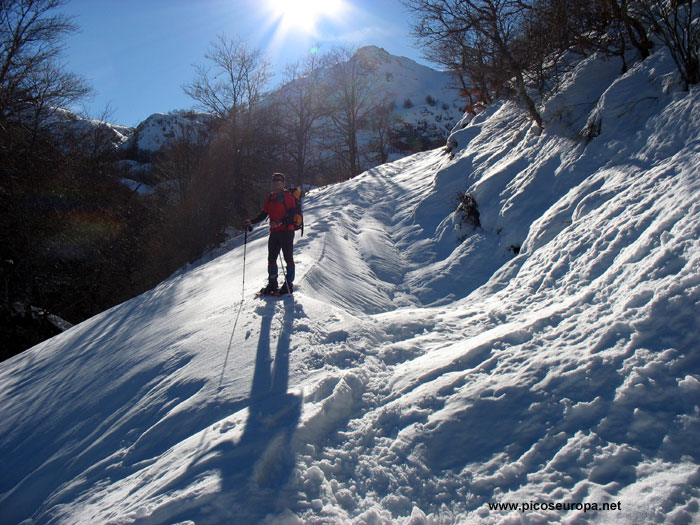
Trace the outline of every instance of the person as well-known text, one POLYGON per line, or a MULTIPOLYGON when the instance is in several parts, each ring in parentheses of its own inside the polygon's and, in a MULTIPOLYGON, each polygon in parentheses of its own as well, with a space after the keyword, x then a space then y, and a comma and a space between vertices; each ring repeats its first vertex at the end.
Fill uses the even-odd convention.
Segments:
POLYGON ((262 211, 257 217, 243 221, 246 228, 258 223, 269 217, 270 221, 270 233, 268 241, 268 285, 261 290, 261 294, 273 294, 278 292, 283 295, 292 293, 295 274, 295 264, 293 258, 293 244, 295 231, 292 213, 295 207, 295 198, 285 187, 286 178, 284 174, 277 172, 272 175, 272 192, 268 195, 262 211), (281 288, 278 287, 278 273, 277 260, 281 250, 286 266, 285 280, 281 288))

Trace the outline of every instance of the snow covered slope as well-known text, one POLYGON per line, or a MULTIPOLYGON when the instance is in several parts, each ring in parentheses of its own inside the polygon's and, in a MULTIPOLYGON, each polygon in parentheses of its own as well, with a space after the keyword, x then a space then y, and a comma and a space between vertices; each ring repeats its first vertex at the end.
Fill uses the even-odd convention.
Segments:
POLYGON ((312 192, 305 201, 306 234, 297 240, 298 292, 279 302, 250 298, 266 274, 266 232, 259 228, 244 247, 241 239, 215 259, 174 275, 155 289, 99 315, 0 365, 0 452, 4 473, 0 481, 0 522, 67 523, 562 523, 688 523, 700 520, 700 474, 697 441, 700 434, 700 111, 698 87, 683 93, 672 86, 673 62, 662 51, 618 78, 615 64, 591 59, 580 64, 560 95, 546 103, 547 130, 540 135, 511 105, 495 106, 454 133, 453 157, 440 150, 418 154, 372 170, 348 182, 312 192), (461 231, 452 195, 469 189, 479 203, 482 228, 461 231), (519 508, 491 508, 490 504, 514 504, 519 508))
MULTIPOLYGON (((449 72, 435 70, 404 57, 395 56, 376 46, 368 46, 358 49, 357 54, 361 61, 371 72, 371 79, 379 95, 394 103, 394 131, 398 133, 409 129, 415 132, 424 143, 434 142, 447 136, 459 118, 464 102, 459 95, 449 72)), ((122 145, 122 149, 130 149, 137 153, 147 156, 160 150, 183 138, 194 141, 205 140, 212 131, 208 128, 212 115, 183 111, 176 111, 169 114, 156 113, 150 116, 130 132, 129 140, 122 145)), ((407 151, 393 151, 393 156, 397 158, 411 152, 407 151)), ((283 85, 278 91, 285 90, 283 85)), ((277 92, 272 92, 273 99, 277 92)))
POLYGON ((151 115, 137 126, 131 138, 123 147, 127 149, 131 148, 142 153, 154 153, 178 140, 188 140, 194 142, 205 140, 211 131, 208 127, 208 123, 212 118, 210 114, 186 112, 175 112, 167 115, 158 113, 151 115))
POLYGON ((133 131, 131 128, 95 119, 81 117, 69 110, 61 108, 54 108, 44 121, 45 125, 52 126, 58 126, 59 130, 69 133, 76 138, 84 140, 90 137, 96 147, 105 149, 110 148, 118 149, 124 145, 129 139, 133 131))
POLYGON ((411 59, 392 55, 382 48, 375 46, 366 46, 357 50, 356 55, 360 61, 371 73, 372 83, 381 95, 394 103, 394 117, 396 121, 393 127, 395 134, 408 127, 423 134, 426 142, 447 135, 454 126, 466 103, 460 96, 454 79, 449 71, 439 71, 417 63, 411 59))

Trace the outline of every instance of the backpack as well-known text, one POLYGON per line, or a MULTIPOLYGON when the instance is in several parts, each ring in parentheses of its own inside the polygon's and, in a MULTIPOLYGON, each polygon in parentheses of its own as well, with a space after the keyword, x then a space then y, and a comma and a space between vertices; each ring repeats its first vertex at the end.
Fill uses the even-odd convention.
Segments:
POLYGON ((304 225, 303 220, 303 213, 301 204, 302 192, 301 188, 291 188, 284 190, 293 196, 295 204, 293 208, 287 207, 286 198, 282 200, 287 211, 287 218, 294 227, 294 230, 301 230, 301 235, 303 236, 304 225))

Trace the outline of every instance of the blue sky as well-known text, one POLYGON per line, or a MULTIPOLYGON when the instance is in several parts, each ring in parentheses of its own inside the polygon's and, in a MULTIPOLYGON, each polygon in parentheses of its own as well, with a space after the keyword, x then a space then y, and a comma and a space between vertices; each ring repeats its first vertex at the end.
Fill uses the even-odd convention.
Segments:
MULTIPOLYGON (((190 108, 194 102, 182 92, 182 86, 194 78, 193 64, 202 64, 209 45, 219 34, 243 38, 250 46, 264 49, 276 72, 281 72, 286 65, 299 59, 317 43, 323 51, 338 45, 377 45, 396 55, 405 56, 427 65, 409 34, 411 18, 399 0, 298 0, 296 9, 285 15, 279 5, 291 6, 294 0, 232 0, 72 0, 61 10, 74 18, 81 31, 67 38, 65 59, 68 69, 87 78, 98 94, 84 108, 90 116, 98 118, 109 102, 113 111, 110 119, 113 123, 134 126, 153 113, 190 108), (315 15, 313 10, 325 10, 315 15)), ((278 75, 271 87, 282 80, 278 75)))

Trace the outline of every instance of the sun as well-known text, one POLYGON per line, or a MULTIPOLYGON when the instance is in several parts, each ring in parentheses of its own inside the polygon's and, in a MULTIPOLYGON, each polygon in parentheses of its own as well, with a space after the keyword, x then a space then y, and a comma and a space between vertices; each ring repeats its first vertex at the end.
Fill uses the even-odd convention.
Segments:
POLYGON ((324 18, 332 18, 338 15, 342 7, 342 0, 269 0, 271 8, 276 17, 280 19, 285 28, 292 30, 302 31, 308 33, 313 32, 318 22, 324 18))

